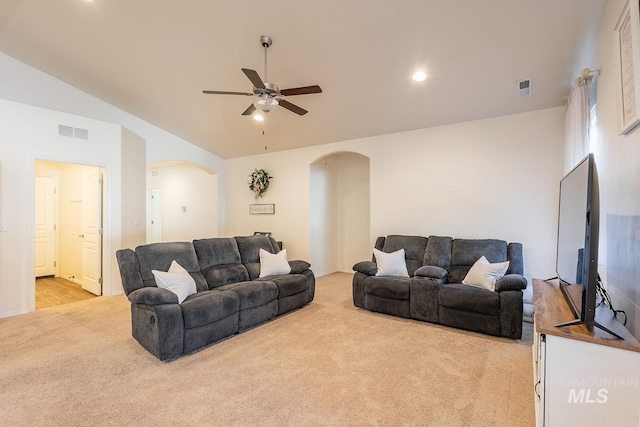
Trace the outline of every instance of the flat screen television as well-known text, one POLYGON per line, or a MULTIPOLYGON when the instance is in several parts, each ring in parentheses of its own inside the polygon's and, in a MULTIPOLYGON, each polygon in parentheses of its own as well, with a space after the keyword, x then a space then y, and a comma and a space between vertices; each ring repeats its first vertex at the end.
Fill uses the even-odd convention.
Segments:
POLYGON ((562 292, 576 319, 556 326, 560 327, 581 324, 593 325, 621 339, 618 335, 599 324, 595 320, 597 286, 599 281, 598 272, 599 210, 599 191, 597 171, 593 153, 589 154, 560 181, 560 189, 556 270, 562 292))

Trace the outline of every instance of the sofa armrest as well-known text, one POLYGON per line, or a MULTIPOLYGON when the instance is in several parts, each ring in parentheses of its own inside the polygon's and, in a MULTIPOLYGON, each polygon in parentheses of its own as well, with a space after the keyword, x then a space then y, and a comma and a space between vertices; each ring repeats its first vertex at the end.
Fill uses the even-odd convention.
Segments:
POLYGON ((353 266, 353 270, 359 272, 368 276, 375 276, 375 275, 377 271, 377 265, 375 262, 371 261, 362 261, 357 263, 353 266))
POLYGON ((127 296, 131 303, 136 304, 143 304, 153 306, 167 304, 178 304, 178 296, 174 293, 167 289, 155 287, 143 287, 132 292, 127 296))
POLYGON ((527 280, 522 276, 518 274, 508 274, 496 281, 495 286, 495 291, 499 292, 506 291, 513 291, 522 290, 526 289, 527 285, 527 280))
POLYGON ((446 269, 440 267, 434 266, 422 266, 415 271, 414 276, 424 277, 429 278, 440 280, 445 278, 448 273, 446 269))
POLYGON ((308 262, 301 260, 293 260, 288 262, 291 268, 291 274, 301 274, 305 271, 309 269, 311 266, 308 262))

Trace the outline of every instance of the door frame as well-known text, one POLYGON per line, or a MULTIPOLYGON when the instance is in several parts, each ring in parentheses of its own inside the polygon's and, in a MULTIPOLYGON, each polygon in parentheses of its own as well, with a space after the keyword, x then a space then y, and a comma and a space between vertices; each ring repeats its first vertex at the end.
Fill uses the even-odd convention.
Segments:
MULTIPOLYGON (((112 259, 106 255, 111 253, 111 241, 112 237, 111 216, 109 210, 111 203, 112 168, 109 164, 93 162, 82 162, 66 158, 40 156, 32 155, 30 162, 30 186, 31 190, 29 202, 29 219, 30 225, 29 234, 29 238, 32 243, 29 247, 29 253, 27 259, 28 264, 27 266, 29 273, 25 275, 29 284, 27 291, 27 306, 29 312, 35 311, 36 285, 36 280, 32 270, 35 263, 35 187, 36 165, 36 161, 44 161, 86 166, 97 167, 101 168, 103 177, 102 196, 102 226, 103 230, 102 241, 102 257, 101 261, 102 277, 103 281, 102 286, 102 295, 107 296, 114 295, 120 292, 114 292, 112 269, 112 259)), ((55 221, 59 221, 58 217, 55 221)), ((56 273, 60 272, 56 269, 56 273)))

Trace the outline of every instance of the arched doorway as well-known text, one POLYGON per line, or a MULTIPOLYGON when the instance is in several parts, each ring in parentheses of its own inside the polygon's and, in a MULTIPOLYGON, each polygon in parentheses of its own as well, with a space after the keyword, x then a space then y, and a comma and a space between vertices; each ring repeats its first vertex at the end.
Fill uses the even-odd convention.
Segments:
POLYGON ((316 274, 320 276, 339 271, 351 272, 353 264, 371 256, 370 219, 370 162, 368 157, 352 152, 339 152, 321 158, 310 164, 310 261, 316 274))

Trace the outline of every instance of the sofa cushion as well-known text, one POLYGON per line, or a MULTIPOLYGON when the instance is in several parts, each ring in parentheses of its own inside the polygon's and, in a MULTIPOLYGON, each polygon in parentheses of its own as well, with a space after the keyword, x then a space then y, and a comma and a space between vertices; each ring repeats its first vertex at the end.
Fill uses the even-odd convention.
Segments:
POLYGON ((400 300, 409 300, 410 288, 410 278, 388 277, 380 277, 373 276, 365 278, 364 285, 365 294, 375 295, 375 296, 389 299, 400 300))
POLYGON ((307 262, 302 260, 290 260, 289 263, 291 269, 291 273, 296 274, 301 274, 306 271, 310 269, 311 265, 307 262))
POLYGON ((241 259, 235 239, 231 238, 212 238, 208 239, 193 240, 193 244, 203 276, 208 284, 209 289, 213 289, 224 284, 246 281, 250 279, 247 270, 241 263, 241 259))
MULTIPOLYGON (((496 281, 495 286, 495 290, 500 292, 504 291, 517 290, 527 290, 527 280, 523 276, 516 274, 508 274, 496 281)), ((532 299, 527 300, 523 294, 523 301, 528 303, 533 304, 532 299)), ((532 298, 532 294, 528 297, 532 298)))
POLYGON ((383 252, 374 248, 373 250, 377 267, 375 275, 380 276, 409 277, 406 264, 404 248, 390 253, 383 252))
POLYGON ((353 270, 357 272, 359 272, 368 276, 372 276, 376 274, 377 268, 377 264, 373 261, 362 261, 357 263, 353 266, 353 270))
POLYGON ((170 290, 152 286, 137 289, 129 293, 128 298, 132 304, 140 304, 152 306, 170 304, 178 304, 178 296, 170 290))
POLYGON ((452 244, 453 240, 451 237, 435 236, 429 236, 427 242, 423 264, 426 266, 436 266, 448 270, 451 266, 451 262, 452 244))
POLYGON ((249 276, 249 280, 253 280, 259 277, 260 273, 260 263, 259 252, 261 248, 271 253, 275 253, 279 250, 273 248, 271 239, 264 235, 255 235, 253 236, 240 236, 234 237, 237 243, 242 263, 245 267, 249 276))
POLYGON ((448 273, 446 269, 437 266, 425 265, 416 270, 414 277, 424 277, 438 279, 442 279, 447 276, 448 273))
POLYGON ((183 315, 185 329, 198 327, 216 322, 238 312, 239 308, 239 298, 236 293, 229 291, 208 290, 200 292, 189 297, 180 305, 183 315))
POLYGON ((199 239, 193 241, 193 245, 198 258, 199 264, 202 270, 214 266, 234 264, 241 264, 241 258, 235 238, 210 238, 208 239, 199 239))
POLYGON ((490 263, 497 263, 507 261, 507 242, 495 239, 454 239, 452 243, 452 265, 449 272, 448 283, 461 283, 471 267, 480 257, 485 256, 490 263))
POLYGON ((135 250, 139 265, 141 277, 145 286, 157 286, 153 275, 152 270, 167 271, 174 260, 178 263, 194 278, 198 292, 209 289, 206 281, 201 273, 197 257, 192 242, 163 242, 138 246, 135 250))
POLYGON ((254 308, 268 303, 278 298, 278 287, 273 282, 265 281, 245 281, 243 282, 227 284, 216 288, 216 290, 222 291, 222 290, 235 292, 239 299, 239 309, 244 310, 254 308))
POLYGON ((458 310, 484 314, 493 315, 499 315, 500 303, 499 293, 460 284, 447 284, 441 286, 438 292, 438 300, 440 305, 458 310))
POLYGON ((480 257, 485 256, 490 263, 494 263, 507 261, 507 245, 506 241, 494 239, 455 239, 452 243, 452 265, 465 265, 470 266, 474 264, 480 257))
POLYGON ((258 281, 267 281, 275 283, 278 288, 278 298, 287 297, 308 291, 308 281, 306 276, 302 274, 288 274, 286 275, 271 276, 258 279, 258 281))
POLYGON ((424 261, 425 250, 427 245, 427 238, 420 236, 390 235, 386 237, 382 250, 387 253, 391 253, 404 248, 407 270, 409 275, 413 276, 416 269, 422 266, 424 261))
POLYGON ((515 274, 524 275, 524 269, 522 245, 522 243, 510 242, 507 247, 507 256, 510 263, 509 268, 506 274, 515 274))
POLYGON ((236 241, 241 258, 241 262, 244 264, 249 263, 259 263, 260 260, 259 255, 259 250, 263 249, 271 253, 276 253, 279 249, 274 250, 270 238, 264 235, 255 235, 253 236, 241 236, 233 237, 236 241))
POLYGON ((214 266, 203 270, 203 274, 208 284, 210 289, 215 289, 220 286, 231 283, 241 282, 249 280, 249 275, 244 265, 240 264, 233 264, 229 265, 214 266))

